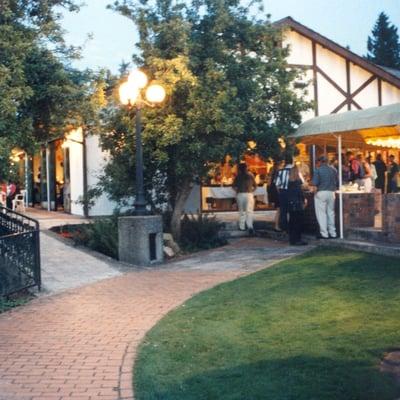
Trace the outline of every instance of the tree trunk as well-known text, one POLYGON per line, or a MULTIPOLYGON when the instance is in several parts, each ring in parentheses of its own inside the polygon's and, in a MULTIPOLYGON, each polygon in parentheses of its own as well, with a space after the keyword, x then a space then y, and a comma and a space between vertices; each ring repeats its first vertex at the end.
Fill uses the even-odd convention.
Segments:
POLYGON ((193 184, 188 181, 183 183, 182 187, 178 190, 172 215, 171 222, 171 232, 173 237, 175 241, 179 242, 180 237, 181 233, 181 219, 183 212, 185 204, 190 194, 193 184))

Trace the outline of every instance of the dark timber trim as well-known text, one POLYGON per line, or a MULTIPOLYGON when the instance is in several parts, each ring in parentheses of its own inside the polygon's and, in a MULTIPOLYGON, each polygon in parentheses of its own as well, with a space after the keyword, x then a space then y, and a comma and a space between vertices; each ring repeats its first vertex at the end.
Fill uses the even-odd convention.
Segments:
POLYGON ((317 61, 316 46, 316 42, 312 40, 312 59, 313 63, 312 67, 313 69, 313 75, 314 95, 314 108, 315 116, 319 116, 318 97, 318 91, 317 70, 317 61))
POLYGON ((351 110, 351 87, 350 68, 350 62, 347 58, 346 60, 346 79, 347 97, 347 109, 350 110, 351 110))
POLYGON ((314 43, 316 42, 329 50, 361 67, 385 81, 386 81, 400 89, 400 79, 374 64, 343 47, 296 21, 292 17, 287 17, 273 23, 275 26, 284 28, 287 27, 291 28, 295 31, 308 38, 314 43))
POLYGON ((378 79, 378 105, 381 106, 382 104, 382 81, 379 77, 378 79))
POLYGON ((319 67, 317 65, 317 72, 321 74, 328 82, 340 92, 343 96, 347 98, 348 96, 347 92, 345 91, 331 78, 319 67))
POLYGON ((307 65, 297 64, 289 63, 288 66, 291 67, 300 69, 304 70, 308 70, 313 68, 313 65, 307 65))
MULTIPOLYGON (((345 100, 338 105, 330 114, 334 114, 338 112, 343 106, 347 104, 348 111, 349 110, 351 110, 351 104, 355 105, 360 111, 362 108, 354 99, 354 97, 358 94, 378 77, 372 76, 369 78, 352 93, 351 94, 349 85, 350 81, 348 81, 348 85, 349 95, 346 96, 346 100, 345 100)), ((378 84, 379 84, 379 78, 378 80, 378 84)), ((379 86, 378 85, 378 90, 379 90, 379 86)), ((347 67, 346 70, 347 72, 347 67)))

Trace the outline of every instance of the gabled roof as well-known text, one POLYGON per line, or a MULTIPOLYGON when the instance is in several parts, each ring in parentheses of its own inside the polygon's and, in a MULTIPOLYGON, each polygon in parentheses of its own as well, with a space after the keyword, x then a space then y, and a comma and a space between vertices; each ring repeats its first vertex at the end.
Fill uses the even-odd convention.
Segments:
POLYGON ((329 39, 294 20, 291 16, 286 17, 273 23, 280 27, 289 27, 298 33, 316 42, 322 46, 345 58, 391 84, 399 88, 400 88, 400 76, 394 73, 393 70, 381 67, 363 58, 344 47, 341 46, 329 39))

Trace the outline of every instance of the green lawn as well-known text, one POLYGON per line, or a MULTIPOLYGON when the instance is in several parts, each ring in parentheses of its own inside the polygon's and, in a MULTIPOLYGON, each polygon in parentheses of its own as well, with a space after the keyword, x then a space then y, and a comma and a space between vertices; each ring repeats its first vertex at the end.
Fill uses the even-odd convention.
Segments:
POLYGON ((138 400, 225 399, 322 400, 355 399, 393 400, 400 397, 400 389, 391 377, 379 372, 379 362, 384 352, 400 346, 400 260, 343 250, 329 249, 315 251, 244 278, 221 285, 198 295, 168 315, 150 331, 140 348, 134 375, 135 394, 138 400))

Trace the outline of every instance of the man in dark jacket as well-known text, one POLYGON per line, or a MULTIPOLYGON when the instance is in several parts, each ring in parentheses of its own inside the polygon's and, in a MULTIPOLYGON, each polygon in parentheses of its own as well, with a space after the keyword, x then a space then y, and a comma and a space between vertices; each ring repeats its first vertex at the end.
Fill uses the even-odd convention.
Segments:
POLYGON ((385 173, 387 169, 386 165, 382 159, 382 155, 377 153, 376 160, 373 164, 374 164, 377 175, 377 177, 375 181, 375 188, 383 190, 382 191, 382 193, 384 193, 385 185, 385 173))

